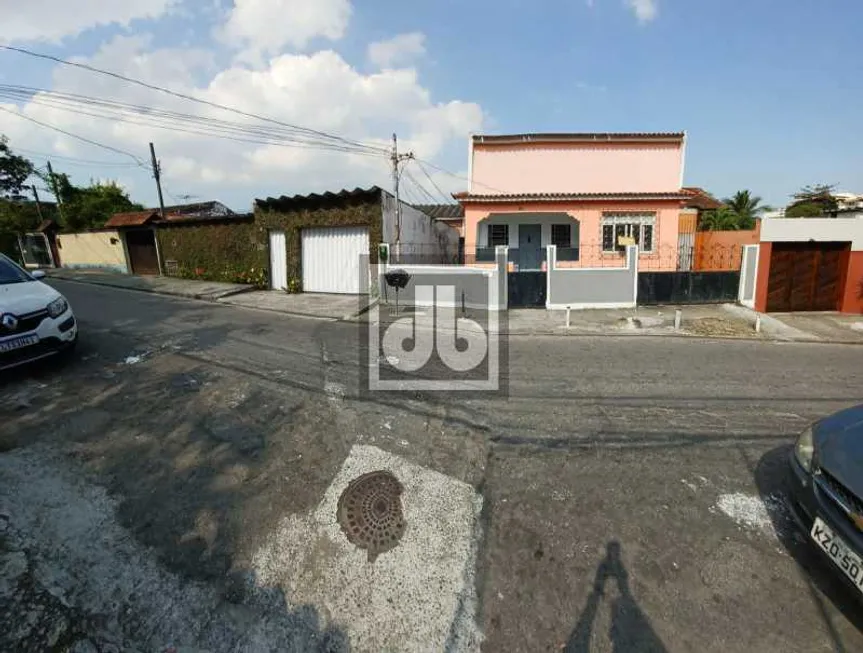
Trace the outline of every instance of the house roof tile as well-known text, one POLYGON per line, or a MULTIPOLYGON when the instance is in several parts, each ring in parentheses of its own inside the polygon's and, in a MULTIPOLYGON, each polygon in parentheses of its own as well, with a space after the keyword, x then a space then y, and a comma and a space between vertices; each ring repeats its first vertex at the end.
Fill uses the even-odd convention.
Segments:
POLYGON ((456 199, 462 202, 490 202, 536 201, 543 202, 568 201, 658 201, 685 200, 692 197, 688 194, 677 191, 670 192, 624 192, 612 193, 608 192, 598 193, 528 193, 506 194, 470 194, 465 192, 452 194, 456 199))
POLYGON ((602 133, 585 132, 581 133, 535 133, 513 134, 485 135, 478 134, 472 137, 473 143, 512 143, 535 142, 604 142, 649 141, 682 142, 685 136, 685 132, 628 132, 602 133))

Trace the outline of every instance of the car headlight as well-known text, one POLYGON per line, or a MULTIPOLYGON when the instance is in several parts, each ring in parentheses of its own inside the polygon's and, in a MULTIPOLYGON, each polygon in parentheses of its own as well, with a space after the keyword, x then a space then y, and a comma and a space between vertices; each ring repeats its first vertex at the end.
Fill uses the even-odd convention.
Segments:
POLYGON ((813 430, 811 426, 800 434, 795 445, 795 456, 798 462, 807 472, 811 471, 814 452, 813 430))
POLYGON ((59 297, 59 298, 53 301, 48 305, 47 309, 50 317, 52 318, 56 318, 65 313, 68 308, 68 303, 63 297, 59 297))

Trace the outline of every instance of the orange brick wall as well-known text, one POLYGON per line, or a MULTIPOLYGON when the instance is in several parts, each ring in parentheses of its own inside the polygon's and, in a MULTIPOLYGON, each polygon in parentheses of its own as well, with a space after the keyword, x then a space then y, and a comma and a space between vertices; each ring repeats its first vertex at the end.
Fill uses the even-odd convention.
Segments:
POLYGON ((744 245, 758 244, 760 239, 760 219, 753 230, 739 231, 701 231, 696 233, 693 263, 693 269, 701 271, 730 271, 739 270, 741 266, 742 253, 744 245))

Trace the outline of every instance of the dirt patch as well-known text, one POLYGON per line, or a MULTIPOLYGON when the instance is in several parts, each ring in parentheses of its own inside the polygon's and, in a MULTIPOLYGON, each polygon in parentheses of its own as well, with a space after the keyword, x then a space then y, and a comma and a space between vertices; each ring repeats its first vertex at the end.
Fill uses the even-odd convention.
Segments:
POLYGON ((685 332, 694 335, 712 337, 720 336, 723 337, 758 337, 759 335, 750 325, 742 321, 723 318, 709 317, 683 321, 682 328, 685 332))

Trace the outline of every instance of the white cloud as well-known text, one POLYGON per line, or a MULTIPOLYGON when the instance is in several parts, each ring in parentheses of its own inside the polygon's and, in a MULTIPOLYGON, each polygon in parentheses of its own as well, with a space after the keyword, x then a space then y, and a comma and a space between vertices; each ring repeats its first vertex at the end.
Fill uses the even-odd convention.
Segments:
POLYGON ((658 9, 656 0, 625 0, 627 5, 631 8, 640 23, 646 23, 652 21, 656 16, 658 12, 658 9))
POLYGON ((20 43, 38 41, 58 42, 66 37, 75 36, 92 27, 116 24, 126 27, 134 19, 154 19, 163 15, 174 5, 174 0, 137 0, 133 1, 111 0, 77 0, 73 2, 66 0, 0 0, 0 41, 8 43, 20 43))
POLYGON ((236 0, 218 34, 223 42, 245 52, 248 59, 261 54, 270 55, 281 53, 286 47, 305 49, 314 38, 337 40, 344 35, 352 13, 352 8, 349 0, 236 0))
POLYGON ((425 35, 419 31, 395 36, 390 39, 371 43, 368 47, 368 57, 371 62, 381 68, 388 68, 408 63, 425 54, 425 35))
MULTIPOLYGON (((364 75, 333 51, 276 56, 263 68, 251 68, 236 62, 226 69, 216 70, 211 54, 203 50, 152 50, 147 36, 117 37, 90 58, 78 60, 207 100, 293 124, 388 148, 392 132, 399 134, 400 148, 440 164, 445 153, 454 152, 453 159, 442 163, 446 168, 459 169, 464 165, 464 142, 471 131, 482 131, 484 116, 481 106, 467 101, 436 101, 413 69, 386 70, 364 75)), ((254 197, 313 192, 376 184, 389 186, 387 156, 365 156, 303 148, 245 143, 84 116, 31 102, 20 109, 25 115, 148 159, 147 142, 154 141, 162 164, 164 185, 169 195, 192 194, 201 197, 227 200, 233 208, 248 209, 254 197)), ((85 71, 64 67, 56 69, 53 89, 173 110, 206 118, 244 122, 243 117, 85 71)), ((2 121, 13 146, 75 157, 131 161, 8 115, 2 121)), ((133 198, 145 203, 153 202, 153 184, 146 170, 129 172, 133 198)), ((446 190, 463 188, 466 183, 435 178, 446 190)), ((77 182, 86 183, 90 172, 79 167, 77 182)), ((415 174, 431 190, 427 178, 415 174)))

